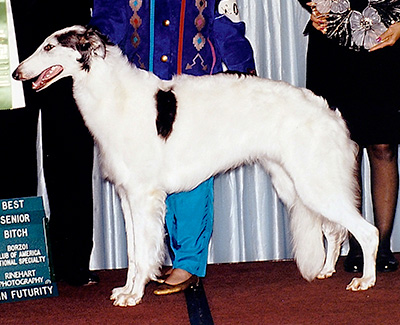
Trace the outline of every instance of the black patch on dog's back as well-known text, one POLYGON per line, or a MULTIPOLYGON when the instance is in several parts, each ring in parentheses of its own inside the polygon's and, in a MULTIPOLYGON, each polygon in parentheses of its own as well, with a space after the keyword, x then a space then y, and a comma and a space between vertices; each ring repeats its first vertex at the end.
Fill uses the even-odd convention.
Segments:
POLYGON ((156 103, 158 115, 157 116, 156 123, 157 131, 158 135, 167 140, 172 131, 173 127, 173 122, 174 124, 176 114, 177 104, 176 98, 172 90, 166 91, 160 90, 155 95, 156 99, 156 103))

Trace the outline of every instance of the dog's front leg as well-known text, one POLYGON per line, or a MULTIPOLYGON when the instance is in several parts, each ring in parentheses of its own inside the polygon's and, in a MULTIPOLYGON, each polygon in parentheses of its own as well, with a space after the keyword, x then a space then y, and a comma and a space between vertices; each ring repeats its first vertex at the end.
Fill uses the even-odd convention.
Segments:
MULTIPOLYGON (((126 305, 126 301, 122 302, 124 296, 132 292, 135 278, 136 276, 136 268, 134 250, 135 245, 132 212, 130 208, 128 199, 125 191, 122 187, 117 189, 121 201, 121 205, 124 217, 127 243, 128 259, 128 269, 126 283, 123 287, 118 287, 113 289, 110 299, 114 301, 114 305, 126 305)), ((134 302, 130 302, 135 304, 140 301, 134 302)))
POLYGON ((128 247, 128 257, 129 261, 128 270, 127 281, 124 287, 114 289, 111 297, 114 301, 114 305, 121 306, 133 306, 139 303, 144 293, 145 286, 150 279, 155 279, 158 275, 161 264, 164 259, 164 226, 165 204, 165 193, 154 189, 149 191, 143 191, 138 195, 131 195, 127 193, 120 194, 125 217, 128 247))

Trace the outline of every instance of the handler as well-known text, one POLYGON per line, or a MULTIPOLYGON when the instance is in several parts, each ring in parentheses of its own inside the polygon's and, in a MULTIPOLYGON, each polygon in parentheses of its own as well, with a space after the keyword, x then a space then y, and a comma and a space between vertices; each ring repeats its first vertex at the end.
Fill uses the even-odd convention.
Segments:
MULTIPOLYGON (((399 108, 400 104, 399 87, 396 81, 400 73, 400 42, 400 0, 379 1, 357 0, 331 2, 300 0, 300 3, 311 12, 310 21, 306 30, 309 35, 309 42, 307 58, 307 87, 317 94, 327 99, 331 107, 338 108, 346 121, 353 139, 359 146, 357 178, 361 186, 361 165, 364 147, 368 155, 371 173, 371 190, 375 225, 378 229, 380 242, 377 254, 376 269, 381 272, 396 271, 399 263, 391 251, 391 236, 393 228, 398 197, 399 176, 398 171, 398 146, 400 138, 399 125, 400 119, 399 108)), ((363 268, 363 258, 361 248, 355 238, 350 236, 350 250, 344 264, 345 270, 349 272, 361 272, 363 268)))
MULTIPOLYGON (((130 61, 140 68, 153 72, 161 78, 166 80, 171 79, 174 74, 208 75, 222 72, 222 61, 229 70, 255 74, 255 67, 251 45, 245 37, 245 25, 240 21, 236 0, 197 0, 193 1, 177 0, 95 0, 91 25, 97 27, 122 49, 130 61)), ((182 291, 198 281, 198 277, 205 277, 208 254, 208 247, 213 225, 213 177, 189 192, 176 193, 168 196, 166 202, 167 206, 166 223, 170 238, 171 257, 173 262, 173 269, 167 273, 167 280, 153 293, 163 295, 182 291)), ((199 93, 199 97, 208 95, 199 93)))
MULTIPOLYGON (((26 107, 14 110, 0 111, 0 145, 4 155, 0 161, 0 169, 3 173, 0 188, 0 198, 10 198, 37 195, 36 147, 36 135, 39 108, 42 113, 43 143, 43 163, 51 214, 49 228, 53 262, 57 280, 66 280, 69 284, 78 286, 99 282, 98 276, 88 270, 93 241, 92 237, 93 231, 92 169, 93 163, 93 140, 87 129, 72 97, 72 80, 65 78, 42 92, 34 94, 29 83, 24 83, 24 91, 26 107)), ((91 0, 74 0, 60 3, 50 0, 10 0, 20 62, 28 57, 48 35, 58 29, 74 24, 86 24, 90 19, 91 0)))

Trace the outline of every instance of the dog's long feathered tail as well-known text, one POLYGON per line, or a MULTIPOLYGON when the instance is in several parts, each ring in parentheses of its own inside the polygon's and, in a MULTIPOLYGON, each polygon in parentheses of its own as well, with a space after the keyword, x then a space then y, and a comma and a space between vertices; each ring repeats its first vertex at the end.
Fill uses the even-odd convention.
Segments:
POLYGON ((325 260, 325 250, 323 241, 322 224, 322 218, 316 213, 307 208, 298 198, 291 209, 291 218, 290 223, 293 239, 293 250, 295 259, 300 272, 306 280, 311 281, 317 276, 323 267, 325 260))

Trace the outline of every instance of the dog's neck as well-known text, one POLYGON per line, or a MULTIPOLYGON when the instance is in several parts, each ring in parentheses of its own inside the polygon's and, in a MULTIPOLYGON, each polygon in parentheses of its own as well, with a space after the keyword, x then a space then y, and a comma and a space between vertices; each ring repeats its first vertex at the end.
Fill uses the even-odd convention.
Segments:
POLYGON ((89 71, 81 71, 74 77, 74 90, 75 98, 78 102, 84 100, 85 104, 80 106, 87 108, 87 100, 93 99, 94 102, 99 102, 100 98, 111 101, 111 98, 120 98, 125 90, 131 93, 137 92, 137 98, 140 98, 147 89, 153 89, 157 84, 162 82, 158 77, 151 73, 137 68, 130 63, 127 58, 123 55, 118 47, 114 46, 107 46, 105 58, 94 57, 91 62, 89 71))
POLYGON ((101 130, 109 129, 110 132, 116 132, 109 121, 126 120, 120 123, 125 123, 129 116, 132 129, 141 124, 148 124, 154 127, 156 118, 156 109, 152 110, 151 107, 155 107, 155 96, 157 92, 162 86, 164 82, 152 73, 137 68, 133 66, 117 47, 112 46, 108 46, 105 58, 93 57, 89 71, 80 71, 77 76, 73 76, 74 82, 74 96, 83 117, 89 129, 96 138, 103 136, 94 134, 101 124, 101 130), (124 101, 129 100, 133 103, 128 107, 124 101))

